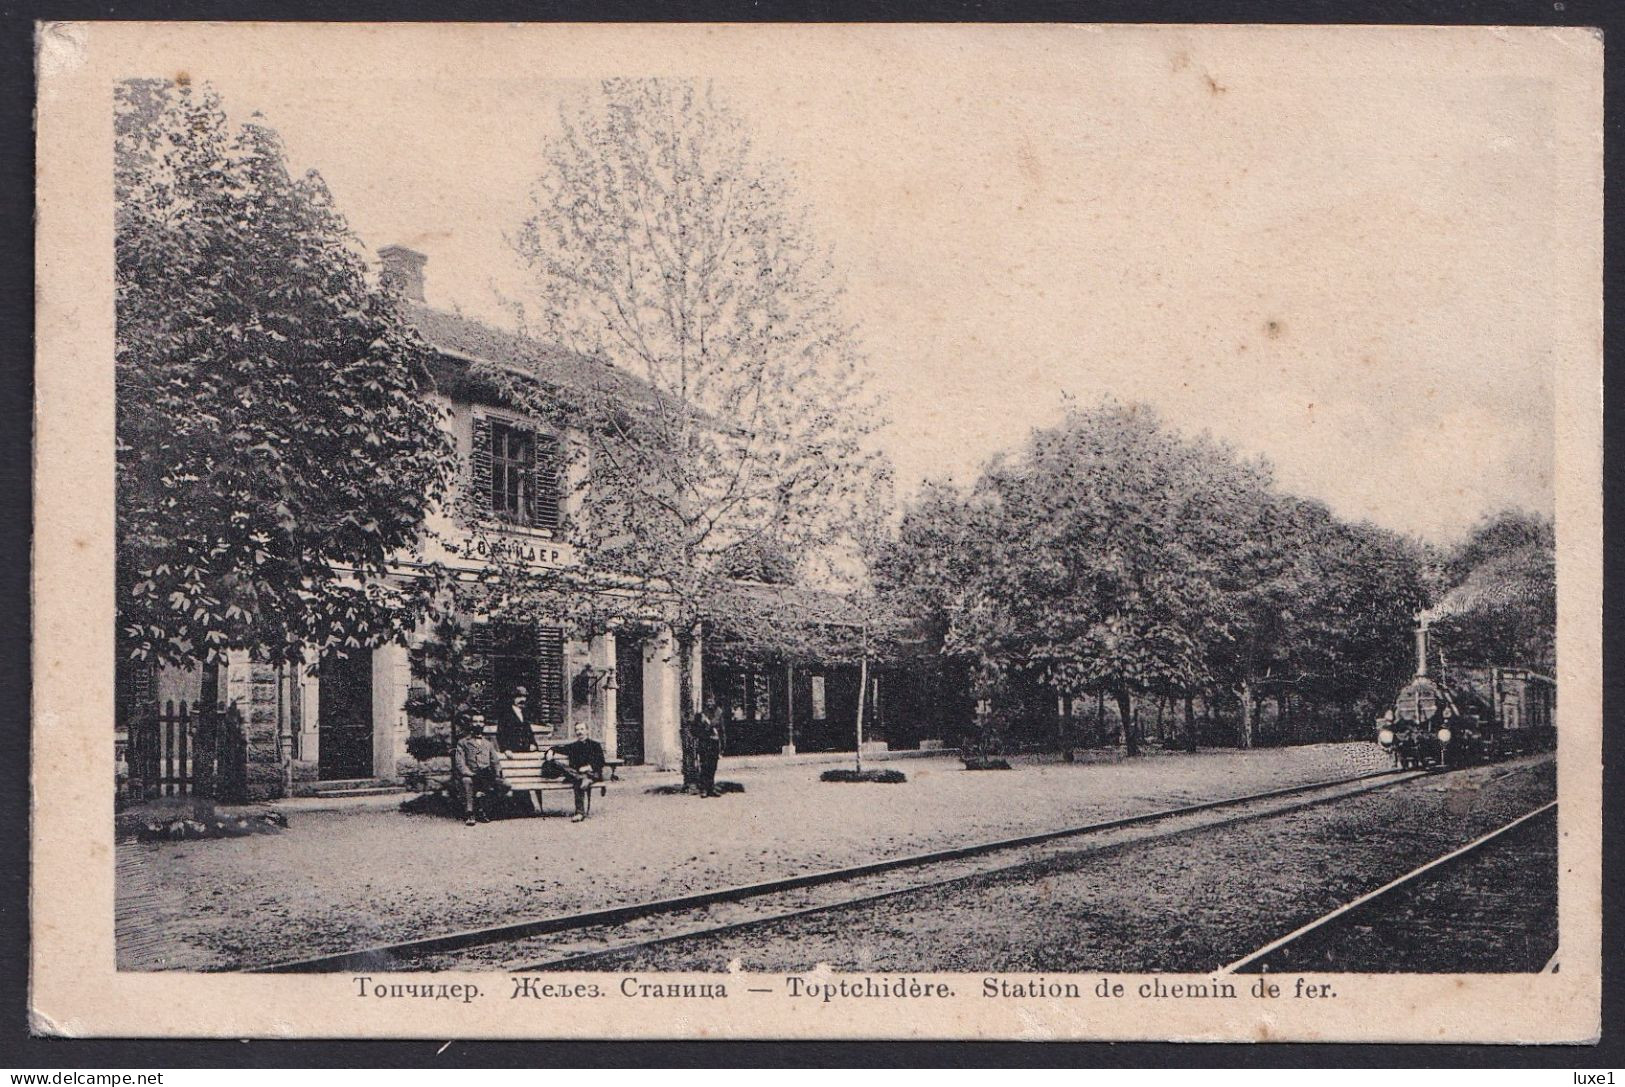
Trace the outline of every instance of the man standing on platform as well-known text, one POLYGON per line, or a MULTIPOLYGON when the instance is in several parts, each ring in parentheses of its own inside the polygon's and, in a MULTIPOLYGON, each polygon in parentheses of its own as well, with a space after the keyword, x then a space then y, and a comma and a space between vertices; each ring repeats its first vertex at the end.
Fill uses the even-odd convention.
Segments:
POLYGON ((713 694, 707 693, 704 699, 704 705, 696 723, 696 751, 698 762, 700 796, 707 798, 719 796, 715 780, 722 744, 722 715, 713 694))
POLYGON ((498 715, 497 746, 503 751, 515 752, 535 750, 536 745, 527 715, 528 691, 524 686, 517 686, 512 693, 510 707, 498 715))

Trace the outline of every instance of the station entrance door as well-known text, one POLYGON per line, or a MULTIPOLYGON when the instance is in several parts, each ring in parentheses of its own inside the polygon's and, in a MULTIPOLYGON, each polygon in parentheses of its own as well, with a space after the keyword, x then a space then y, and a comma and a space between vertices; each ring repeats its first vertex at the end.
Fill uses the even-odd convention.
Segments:
POLYGON ((643 643, 629 638, 616 639, 616 735, 618 756, 628 764, 638 764, 644 761, 643 643))
POLYGON ((373 776, 373 732, 372 653, 364 650, 347 657, 330 655, 323 658, 320 665, 318 726, 319 734, 318 777, 323 780, 363 779, 373 776))

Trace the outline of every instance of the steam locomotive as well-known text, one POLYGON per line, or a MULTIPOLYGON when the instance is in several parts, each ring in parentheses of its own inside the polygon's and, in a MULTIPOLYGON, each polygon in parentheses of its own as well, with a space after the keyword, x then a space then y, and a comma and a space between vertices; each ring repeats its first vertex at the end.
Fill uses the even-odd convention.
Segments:
POLYGON ((1441 665, 1437 678, 1429 673, 1429 627, 1425 615, 1418 615, 1416 631, 1416 672, 1378 722, 1377 741, 1402 769, 1447 768, 1555 747, 1555 680, 1524 669, 1500 667, 1447 668, 1441 665))

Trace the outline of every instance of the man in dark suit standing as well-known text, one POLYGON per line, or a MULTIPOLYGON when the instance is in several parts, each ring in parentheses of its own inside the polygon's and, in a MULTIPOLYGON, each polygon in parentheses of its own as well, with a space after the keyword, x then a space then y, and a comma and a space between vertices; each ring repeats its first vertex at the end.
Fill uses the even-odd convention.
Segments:
POLYGON ((700 795, 704 798, 716 797, 720 795, 716 787, 715 778, 723 744, 722 729, 722 714, 714 695, 708 692, 705 696, 702 710, 695 721, 696 736, 695 747, 698 762, 700 795))
POLYGON ((528 692, 524 686, 517 686, 512 693, 510 707, 498 715, 497 744, 500 750, 514 752, 535 750, 536 745, 527 714, 528 692))

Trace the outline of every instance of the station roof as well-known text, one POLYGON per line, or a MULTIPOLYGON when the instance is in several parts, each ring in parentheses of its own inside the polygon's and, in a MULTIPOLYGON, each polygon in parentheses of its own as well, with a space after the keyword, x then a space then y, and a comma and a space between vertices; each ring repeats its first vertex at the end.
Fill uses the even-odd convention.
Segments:
POLYGON ((499 390, 489 382, 481 382, 472 371, 476 363, 493 366, 563 392, 611 393, 630 404, 653 403, 656 393, 647 383, 611 364, 569 350, 528 335, 502 330, 469 318, 408 300, 404 304, 408 320, 441 360, 435 371, 436 381, 447 394, 484 402, 502 400, 499 390))
POLYGON ((864 618, 859 608, 849 597, 831 590, 791 584, 777 584, 739 579, 731 582, 729 591, 739 597, 741 603, 755 606, 766 613, 795 616, 797 622, 805 624, 859 628, 864 624, 864 618))

